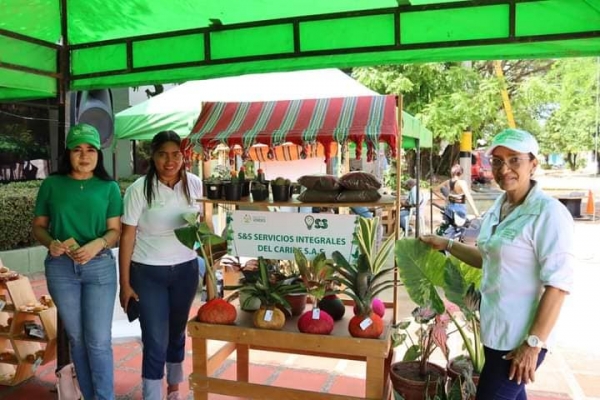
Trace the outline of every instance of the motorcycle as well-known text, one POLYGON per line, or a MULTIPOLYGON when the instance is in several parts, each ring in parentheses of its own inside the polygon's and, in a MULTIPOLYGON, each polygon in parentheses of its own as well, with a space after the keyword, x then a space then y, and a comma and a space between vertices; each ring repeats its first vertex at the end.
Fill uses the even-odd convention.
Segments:
POLYGON ((481 227, 482 217, 471 218, 465 217, 448 208, 432 203, 434 207, 438 208, 442 212, 443 221, 436 230, 436 234, 459 242, 471 245, 476 245, 476 241, 481 227))

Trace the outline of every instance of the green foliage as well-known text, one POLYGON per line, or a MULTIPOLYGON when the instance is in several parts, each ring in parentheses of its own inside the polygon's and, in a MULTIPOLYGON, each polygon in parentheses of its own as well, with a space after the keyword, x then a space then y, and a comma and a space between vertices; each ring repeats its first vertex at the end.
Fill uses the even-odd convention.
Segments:
POLYGON ((328 260, 325 253, 321 252, 314 257, 310 262, 299 248, 294 248, 294 253, 295 261, 298 267, 299 272, 305 287, 308 294, 313 297, 313 304, 317 304, 327 293, 327 289, 332 281, 334 271, 332 268, 332 261, 328 260))
POLYGON ((303 293, 304 287, 299 284, 289 284, 284 281, 271 282, 267 262, 263 257, 258 257, 259 269, 259 277, 254 283, 246 283, 240 288, 240 292, 248 295, 242 307, 248 307, 254 299, 259 299, 262 306, 274 306, 281 305, 289 312, 291 312, 291 306, 285 298, 287 294, 303 293))
POLYGON ((399 270, 400 277, 411 300, 421 307, 430 307, 439 315, 445 314, 452 320, 461 336, 465 348, 476 372, 480 372, 484 361, 483 348, 480 338, 479 311, 480 294, 477 289, 481 281, 482 271, 469 266, 455 258, 444 256, 441 252, 434 250, 417 239, 404 239, 396 243, 395 255, 399 270), (456 310, 444 303, 444 297, 461 311, 461 315, 456 315, 456 310), (471 331, 472 337, 468 336, 467 331, 471 331))
POLYGON ((332 252, 332 257, 335 263, 331 266, 339 276, 335 278, 345 287, 341 292, 352 298, 358 308, 360 315, 368 315, 371 311, 371 302, 378 294, 394 286, 391 276, 394 266, 384 267, 385 259, 379 256, 385 254, 389 245, 388 242, 393 243, 394 237, 390 236, 381 246, 379 250, 375 250, 372 236, 377 230, 379 219, 375 218, 371 221, 364 222, 369 218, 359 217, 359 228, 355 234, 357 243, 359 243, 359 254, 356 262, 351 263, 338 251, 332 252))
POLYGON ((25 182, 13 183, 0 186, 0 227, 0 251, 9 250, 24 247, 34 246, 36 242, 31 233, 31 225, 34 215, 35 200, 39 186, 39 181, 32 181, 33 183, 25 182))

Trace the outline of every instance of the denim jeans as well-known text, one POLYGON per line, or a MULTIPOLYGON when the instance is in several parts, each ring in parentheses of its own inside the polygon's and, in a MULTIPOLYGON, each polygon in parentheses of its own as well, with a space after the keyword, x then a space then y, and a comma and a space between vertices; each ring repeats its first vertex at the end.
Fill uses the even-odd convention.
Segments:
POLYGON ((117 283, 117 279, 115 259, 110 250, 104 250, 84 265, 78 264, 66 255, 58 257, 47 256, 45 262, 45 271, 49 292, 55 303, 69 340, 71 356, 76 372, 82 394, 86 399, 107 400, 114 400, 113 355, 111 344, 111 330, 117 283))
POLYGON ((199 278, 198 260, 195 258, 187 262, 175 265, 161 266, 154 266, 131 262, 131 285, 139 298, 140 320, 143 348, 142 377, 146 380, 160 380, 164 377, 165 363, 170 367, 167 376, 167 384, 176 384, 183 381, 182 363, 185 356, 185 332, 191 306, 198 288, 199 278))
MULTIPOLYGON (((508 380, 509 372, 512 360, 504 360, 502 357, 510 352, 506 351, 499 351, 484 347, 485 363, 479 379, 476 398, 478 400, 526 400, 527 397, 524 380, 519 384, 513 380, 508 380)), ((547 350, 543 348, 539 353, 536 368, 544 361, 547 350)))

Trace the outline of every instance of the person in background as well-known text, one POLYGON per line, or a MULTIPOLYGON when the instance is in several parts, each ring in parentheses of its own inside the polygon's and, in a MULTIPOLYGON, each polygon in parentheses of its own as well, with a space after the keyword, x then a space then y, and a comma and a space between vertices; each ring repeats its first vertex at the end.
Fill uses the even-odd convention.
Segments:
POLYGON ((69 340, 71 354, 81 392, 85 398, 101 400, 114 399, 113 356, 111 344, 111 329, 117 282, 116 263, 110 247, 118 241, 121 227, 120 222, 122 203, 119 186, 108 174, 104 167, 98 130, 90 125, 79 124, 70 128, 66 140, 66 149, 60 160, 58 170, 43 181, 37 196, 33 224, 33 235, 40 243, 48 248, 48 254, 45 260, 45 273, 49 292, 53 299, 69 340))
POLYGON ((400 226, 406 235, 408 233, 409 225, 408 227, 409 222, 408 220, 410 212, 410 208, 416 207, 417 203, 421 204, 423 203, 423 197, 417 202, 417 190, 416 179, 411 178, 406 181, 406 187, 409 192, 407 198, 401 201, 400 220, 400 226))
POLYGON ((573 247, 574 243, 573 220, 567 209, 556 199, 544 193, 532 177, 538 165, 538 143, 529 132, 513 129, 508 129, 496 135, 487 153, 490 157, 494 178, 504 192, 485 215, 477 241, 477 248, 435 235, 422 236, 421 240, 437 250, 445 250, 471 266, 482 269, 480 314, 481 318, 481 336, 485 354, 485 363, 479 379, 476 398, 480 400, 497 399, 527 399, 525 384, 535 381, 535 372, 555 339, 553 331, 565 298, 573 286, 573 247))
POLYGON ((433 189, 433 193, 440 198, 446 200, 446 207, 459 215, 463 218, 466 218, 467 214, 466 202, 468 202, 475 215, 479 217, 480 215, 474 201, 469 188, 469 183, 462 179, 463 169, 459 164, 456 164, 451 167, 451 177, 433 189))
POLYGON ((196 252, 181 244, 174 233, 175 229, 186 225, 182 214, 200 211, 195 199, 202 197, 202 182, 200 178, 185 171, 180 138, 174 131, 162 131, 154 136, 151 143, 151 156, 148 172, 129 187, 125 194, 119 257, 120 269, 120 304, 126 311, 129 301, 138 301, 143 348, 142 374, 143 382, 143 399, 148 400, 163 400, 163 381, 166 363, 167 400, 179 399, 179 385, 183 380, 183 362, 185 355, 185 330, 191 306, 199 284, 199 262, 196 252))

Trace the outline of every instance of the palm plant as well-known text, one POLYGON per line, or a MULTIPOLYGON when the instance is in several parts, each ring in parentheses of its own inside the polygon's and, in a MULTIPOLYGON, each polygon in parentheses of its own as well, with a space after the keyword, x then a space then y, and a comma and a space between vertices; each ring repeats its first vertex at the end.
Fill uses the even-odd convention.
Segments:
POLYGON ((372 311, 372 300, 379 294, 395 285, 390 276, 395 267, 393 265, 386 267, 385 264, 393 246, 394 237, 390 236, 377 248, 376 241, 379 219, 358 217, 358 228, 355 234, 355 238, 358 245, 358 256, 356 262, 350 262, 338 251, 333 252, 332 256, 335 263, 332 268, 339 274, 338 281, 345 287, 340 291, 353 299, 357 308, 357 315, 351 319, 349 326, 350 335, 358 337, 379 337, 383 331, 383 320, 372 311))

